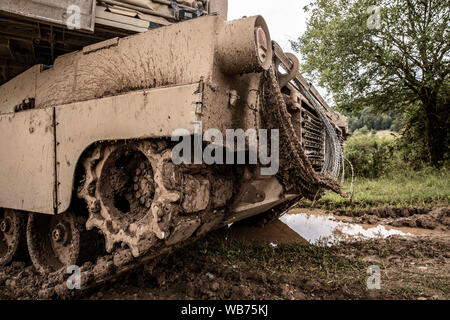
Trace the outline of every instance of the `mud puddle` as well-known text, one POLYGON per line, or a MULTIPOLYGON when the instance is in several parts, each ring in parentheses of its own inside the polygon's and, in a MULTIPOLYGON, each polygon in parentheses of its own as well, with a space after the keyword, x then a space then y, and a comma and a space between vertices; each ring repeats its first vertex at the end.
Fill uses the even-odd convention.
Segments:
POLYGON ((345 218, 341 217, 337 217, 331 214, 326 214, 320 210, 316 211, 296 209, 291 211, 280 218, 281 222, 294 231, 301 237, 310 243, 315 245, 320 244, 332 245, 343 241, 347 242, 360 240, 379 239, 384 239, 392 236, 411 237, 419 235, 432 235, 438 233, 431 230, 426 230, 422 229, 401 227, 397 228, 378 224, 372 225, 352 222, 345 218))
POLYGON ((393 235, 402 236, 411 236, 413 235, 402 231, 389 228, 381 225, 369 227, 362 225, 340 221, 336 219, 331 215, 325 215, 302 213, 289 213, 279 219, 311 244, 325 244, 330 245, 345 241, 379 238, 386 238, 393 235))

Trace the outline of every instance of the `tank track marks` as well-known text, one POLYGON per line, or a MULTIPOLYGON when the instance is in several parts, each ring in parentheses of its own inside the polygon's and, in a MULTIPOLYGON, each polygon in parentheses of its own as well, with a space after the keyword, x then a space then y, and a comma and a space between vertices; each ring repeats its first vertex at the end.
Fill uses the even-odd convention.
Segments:
POLYGON ((111 253, 119 245, 129 248, 134 259, 139 257, 161 242, 168 246, 187 239, 199 229, 213 210, 225 206, 233 194, 232 175, 218 174, 214 168, 203 166, 175 166, 171 161, 171 149, 165 140, 143 141, 127 143, 103 143, 96 147, 82 162, 85 172, 85 176, 78 190, 78 197, 85 200, 89 211, 89 217, 85 225, 89 231, 96 227, 104 235, 107 252, 111 253))
POLYGON ((26 238, 25 234, 27 215, 12 209, 4 209, 0 208, 0 267, 8 264, 17 258, 23 258, 26 254, 26 238))
POLYGON ((280 154, 280 169, 277 175, 279 180, 285 188, 286 192, 299 194, 308 199, 313 200, 323 194, 325 190, 329 189, 340 194, 341 190, 339 183, 326 175, 322 174, 316 173, 307 157, 304 149, 294 127, 276 76, 274 64, 266 73, 261 85, 262 97, 262 118, 267 129, 279 129, 280 133, 280 142, 279 146, 280 154))

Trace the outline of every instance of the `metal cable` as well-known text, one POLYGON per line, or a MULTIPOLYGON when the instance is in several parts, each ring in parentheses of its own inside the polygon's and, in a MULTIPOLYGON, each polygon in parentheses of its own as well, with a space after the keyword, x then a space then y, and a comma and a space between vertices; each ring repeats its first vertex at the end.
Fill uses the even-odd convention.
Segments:
POLYGON ((351 170, 351 178, 350 193, 353 193, 354 176, 354 169, 352 164, 344 155, 344 159, 349 163, 351 170))
POLYGON ((311 93, 303 88, 301 93, 309 100, 321 119, 325 127, 325 131, 327 136, 326 143, 324 165, 322 168, 321 173, 329 173, 331 177, 335 180, 337 180, 340 174, 341 170, 344 166, 344 161, 342 149, 339 139, 324 110, 320 103, 316 99, 311 93))

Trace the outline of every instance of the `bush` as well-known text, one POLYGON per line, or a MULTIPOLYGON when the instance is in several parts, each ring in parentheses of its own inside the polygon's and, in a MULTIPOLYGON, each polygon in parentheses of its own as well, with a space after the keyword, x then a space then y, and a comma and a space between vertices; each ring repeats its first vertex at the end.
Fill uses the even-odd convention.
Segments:
MULTIPOLYGON (((355 177, 376 178, 381 176, 389 170, 394 168, 398 162, 398 155, 395 151, 395 140, 375 137, 375 135, 370 135, 364 134, 367 130, 357 130, 354 135, 347 140, 344 146, 344 152, 345 156, 353 165, 355 177)), ((347 176, 352 175, 347 165, 346 172, 347 176)))
MULTIPOLYGON (((364 127, 355 131, 353 135, 344 143, 344 156, 352 163, 354 170, 354 176, 362 178, 377 178, 395 171, 402 171, 407 170, 418 171, 428 167, 428 163, 426 153, 423 146, 423 142, 420 137, 415 138, 408 134, 393 136, 379 134, 375 135, 364 127)), ((442 164, 443 168, 450 168, 450 154, 447 154, 442 164)), ((346 163, 346 176, 351 177, 351 170, 346 163)))

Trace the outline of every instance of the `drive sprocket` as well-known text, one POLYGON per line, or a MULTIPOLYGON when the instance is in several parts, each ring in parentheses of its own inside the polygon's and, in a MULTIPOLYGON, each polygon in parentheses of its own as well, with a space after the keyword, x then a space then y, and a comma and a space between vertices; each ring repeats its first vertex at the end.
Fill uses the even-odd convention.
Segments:
POLYGON ((138 257, 148 250, 158 239, 163 240, 169 238, 171 217, 178 213, 178 203, 180 199, 180 192, 174 189, 168 190, 165 185, 164 181, 173 177, 167 177, 167 165, 171 165, 171 150, 164 141, 150 141, 111 143, 103 143, 94 148, 82 161, 85 172, 84 178, 78 190, 78 196, 86 201, 90 213, 86 225, 87 230, 98 228, 105 237, 105 244, 107 252, 112 252, 116 244, 121 244, 129 247, 134 257, 138 257))

